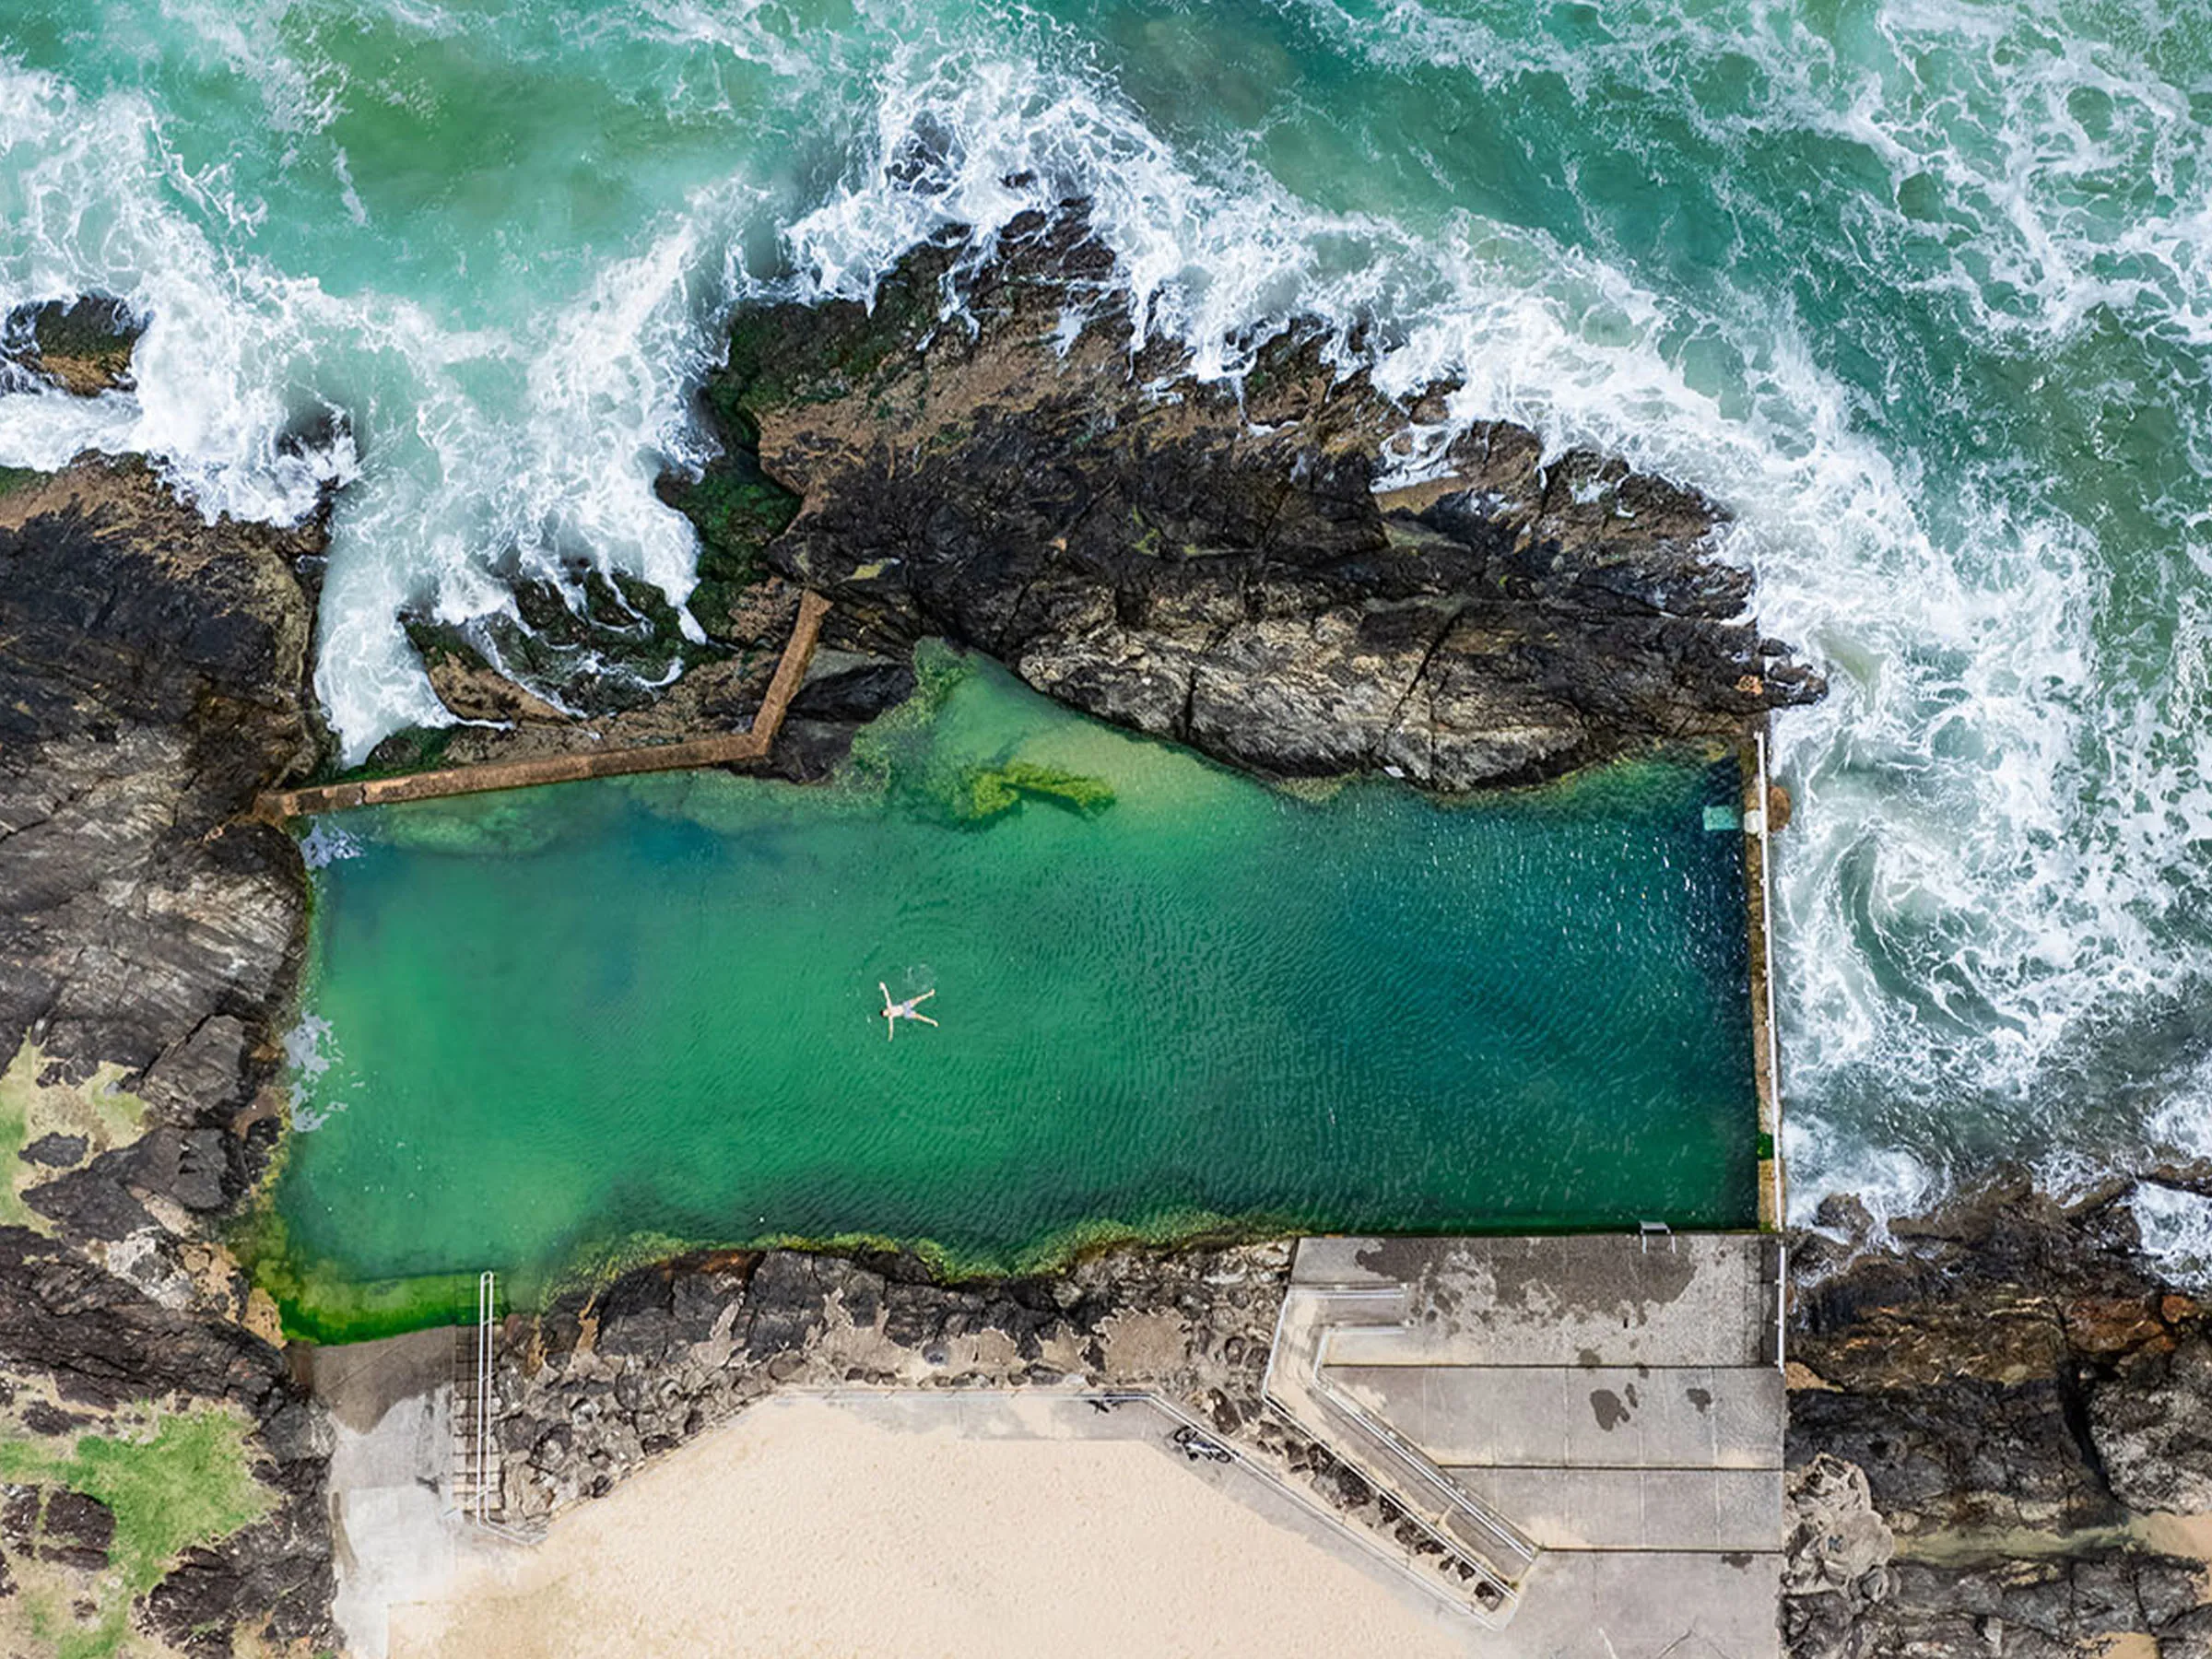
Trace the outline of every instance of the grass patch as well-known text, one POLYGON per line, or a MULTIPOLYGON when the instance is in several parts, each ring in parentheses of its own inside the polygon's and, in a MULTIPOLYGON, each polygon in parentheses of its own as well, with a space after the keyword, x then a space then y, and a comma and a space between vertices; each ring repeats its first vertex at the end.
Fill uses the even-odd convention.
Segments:
POLYGON ((22 1612, 29 1630, 59 1659, 104 1659, 121 1650, 130 1634, 131 1603, 154 1588, 184 1550, 218 1542, 273 1512, 277 1498, 252 1475, 248 1424, 235 1411, 214 1405, 167 1412, 149 1406, 142 1408, 134 1432, 79 1435, 65 1454, 53 1441, 0 1439, 0 1480, 43 1482, 87 1494, 105 1503, 115 1514, 110 1570, 100 1580, 96 1623, 88 1627, 65 1618, 42 1597, 29 1597, 22 1612))
POLYGON ((23 1161, 18 1155, 28 1144, 53 1133, 83 1137, 87 1159, 136 1140, 144 1132, 148 1115, 144 1101, 117 1086, 127 1071, 114 1063, 103 1063, 83 1082, 45 1084, 41 1079, 47 1059, 37 1045, 26 1040, 0 1075, 0 1223, 47 1231, 48 1223, 23 1204, 22 1191, 60 1172, 23 1161))
POLYGON ((47 475, 31 468, 0 465, 0 500, 18 490, 28 488, 42 480, 47 475))
POLYGON ((113 1560, 134 1595, 150 1590, 182 1551, 228 1536, 272 1512, 276 1498, 251 1475, 246 1425, 231 1412, 211 1406, 157 1418, 151 1439, 137 1441, 87 1434, 77 1441, 75 1458, 59 1470, 66 1485, 101 1500, 116 1512, 113 1560))
POLYGON ((16 1084, 16 1067, 0 1078, 0 1226, 36 1227, 40 1220, 23 1202, 13 1177, 26 1167, 18 1155, 28 1143, 29 1103, 25 1093, 16 1084))

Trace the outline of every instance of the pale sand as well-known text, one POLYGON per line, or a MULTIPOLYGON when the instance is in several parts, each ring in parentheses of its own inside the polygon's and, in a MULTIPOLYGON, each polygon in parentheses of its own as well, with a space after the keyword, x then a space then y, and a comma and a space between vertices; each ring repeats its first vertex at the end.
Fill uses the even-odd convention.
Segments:
POLYGON ((760 1655, 767 1659, 1165 1659, 1183 1655, 1389 1655, 1393 1659, 1465 1659, 1479 1634, 1470 1622, 1436 1614, 1298 1532, 1257 1513, 1150 1445, 1129 1441, 962 1438, 947 1430, 901 1430, 824 1400, 791 1398, 760 1406, 558 1521, 546 1541, 465 1570, 436 1601, 393 1610, 392 1659, 653 1659, 657 1656, 760 1655))

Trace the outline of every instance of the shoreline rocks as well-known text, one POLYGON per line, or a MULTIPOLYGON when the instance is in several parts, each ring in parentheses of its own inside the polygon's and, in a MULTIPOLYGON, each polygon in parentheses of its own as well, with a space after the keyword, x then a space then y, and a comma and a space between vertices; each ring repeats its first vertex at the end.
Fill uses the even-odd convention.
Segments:
MULTIPOLYGON (((1444 443, 1441 389, 1399 401, 1334 365, 1315 327, 1294 322, 1259 344, 1238 386, 1199 380, 1180 347, 1134 338, 1111 260, 1073 203, 1014 224, 984 256, 956 234, 910 253, 863 305, 778 303, 742 312, 699 402, 724 448, 697 477, 664 477, 660 492, 700 533, 699 584, 681 614, 643 584, 580 569, 565 587, 516 580, 517 618, 408 624, 441 700, 467 727, 441 741, 440 759, 461 762, 739 727, 758 704, 767 621, 804 585, 836 600, 824 643, 869 668, 796 716, 769 770, 806 779, 832 767, 929 636, 996 656, 1036 688, 1084 712, 1274 778, 1310 778, 1384 770, 1441 793, 1530 783, 1658 744, 1733 739, 1766 712, 1818 700, 1825 684, 1749 619, 1750 574, 1717 556, 1722 510, 1699 494, 1584 450, 1547 456, 1535 433, 1506 422, 1478 423, 1444 443), (1437 448, 1421 484, 1392 487, 1393 462, 1423 431, 1437 448)), ((403 764, 414 734, 377 761, 403 764)))
POLYGON ((1931 1216, 1894 1225, 1894 1248, 1874 1243, 1862 1209, 1846 1200, 1823 1205, 1820 1229, 1793 1239, 1789 1453, 1801 1546, 1783 1614, 1794 1659, 1865 1659, 1899 1653, 2056 1659, 2121 1637, 2155 1637, 2162 1655, 2212 1653, 2204 1561, 2159 1549, 2145 1517, 2166 1510, 2206 1511, 2212 1489, 2212 1308, 2162 1281, 2141 1250, 2123 1189, 2070 1207, 2035 1191, 2024 1177, 2003 1175, 1931 1216))
POLYGON ((1585 451, 1547 457, 1535 433, 1503 422, 1466 429, 1433 462, 1438 477, 1412 489, 1386 489, 1386 451, 1441 407, 1385 398, 1359 373, 1338 375, 1315 331, 1294 324, 1260 345, 1240 389, 1199 381, 1179 347, 1133 338, 1109 256, 1074 205, 1017 221, 981 265, 952 238, 912 253, 879 288, 873 303, 776 304, 738 316, 727 367, 710 378, 702 398, 726 441, 724 461, 665 493, 692 515, 712 557, 779 571, 835 598, 829 643, 898 657, 928 634, 995 655, 1037 688, 1086 712, 1271 776, 1305 777, 1387 769, 1440 792, 1534 782, 1659 742, 1734 737, 1752 717, 1821 696, 1823 682, 1744 618, 1750 577, 1713 557, 1720 510, 1700 496, 1585 451), (718 511, 746 490, 774 488, 797 503, 788 521, 718 511))
MULTIPOLYGON (((659 698, 604 714, 606 730, 648 733, 749 715, 755 649, 770 660, 795 582, 828 586, 841 621, 797 705, 777 765, 804 777, 829 769, 854 726, 907 695, 912 641, 935 631, 990 652, 1071 704, 1278 775, 1390 766, 1441 790, 1523 781, 1665 738, 1713 735, 1819 687, 1741 620, 1745 579, 1711 559, 1712 504, 1589 455, 1546 458, 1513 427, 1469 433, 1433 485, 1379 494, 1381 441, 1409 416, 1330 370, 1295 332, 1265 348, 1240 406, 1156 347, 1132 353, 1101 293, 1064 360, 1044 343, 1097 271, 1074 218, 1027 226, 1001 265, 958 276, 971 331, 918 351, 957 250, 919 253, 877 306, 759 312, 706 394, 732 441, 720 468, 669 488, 709 540, 708 650, 659 698)), ((0 479, 0 1053, 27 1119, 0 1186, 0 1421, 63 1446, 157 1395, 242 1411, 273 1514, 185 1558, 133 1611, 134 1623, 182 1652, 226 1653, 240 1628, 305 1644, 329 1633, 328 1425, 294 1382, 271 1317, 209 1230, 250 1194, 281 1131, 276 1033, 302 947, 304 878, 289 839, 242 818, 255 793, 313 767, 323 738, 306 678, 319 531, 205 524, 135 461, 82 461, 60 475, 0 479)), ((1799 1533, 1783 1619, 1798 1659, 1897 1653, 2057 1655, 2110 1637, 2148 1635, 2168 1653, 2212 1653, 2199 1564, 2150 1543, 2146 1513, 2212 1506, 2212 1314, 2154 1274, 2115 1200, 2067 1208, 2003 1182, 1877 1249, 1841 1205, 1795 1243, 1790 1456, 1799 1533)), ((1094 1256, 1049 1279, 943 1286, 908 1260, 777 1253, 661 1263, 512 1324, 501 1350, 509 1504, 525 1519, 578 1500, 779 1384, 897 1380, 937 1386, 1052 1386, 1075 1372, 1164 1389, 1346 1510, 1390 1519, 1353 1476, 1257 1411, 1281 1246, 1094 1256)), ((96 1576, 108 1547, 91 1496, 45 1480, 0 1525, 0 1599, 48 1568, 96 1576)), ((563 742, 565 714, 470 641, 418 639, 451 653, 441 692, 516 729, 496 742, 563 742)))
MULTIPOLYGON (((270 1491, 268 1515, 189 1549, 123 1616, 161 1651, 226 1654, 241 1628, 285 1645, 325 1641, 334 1571, 323 1490, 331 1437, 288 1371, 272 1313, 214 1235, 264 1172, 282 1123, 278 1033, 304 946, 305 874, 291 839, 245 818, 256 792, 312 764, 320 730, 306 680, 312 614, 293 568, 321 551, 321 531, 204 523, 136 461, 88 459, 0 491, 0 1066, 9 1106, 0 1142, 0 1433, 30 1445, 46 1466, 68 1467, 79 1435, 142 1439, 147 1413, 241 1412, 253 1473, 270 1491)), ((0 1575, 20 1597, 61 1595, 76 1621, 109 1618, 113 1585, 81 1524, 75 1554, 23 1556, 0 1535, 0 1575)), ((42 1540, 90 1497, 52 1481, 39 1502, 42 1540)))
POLYGON ((18 308, 0 321, 0 391, 10 390, 9 378, 53 386, 75 396, 92 396, 110 390, 129 390, 135 384, 132 371, 133 352, 147 325, 122 300, 107 296, 92 295, 18 308))

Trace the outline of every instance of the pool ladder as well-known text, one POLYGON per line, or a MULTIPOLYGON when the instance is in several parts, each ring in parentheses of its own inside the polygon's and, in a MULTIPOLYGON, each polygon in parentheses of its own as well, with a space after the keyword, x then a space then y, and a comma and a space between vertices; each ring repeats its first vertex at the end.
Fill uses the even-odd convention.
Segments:
POLYGON ((497 1275, 488 1270, 478 1277, 475 1322, 455 1326, 453 1406, 453 1502, 464 1518, 486 1526, 499 1526, 504 1520, 503 1481, 500 1455, 495 1434, 493 1382, 497 1328, 497 1275))

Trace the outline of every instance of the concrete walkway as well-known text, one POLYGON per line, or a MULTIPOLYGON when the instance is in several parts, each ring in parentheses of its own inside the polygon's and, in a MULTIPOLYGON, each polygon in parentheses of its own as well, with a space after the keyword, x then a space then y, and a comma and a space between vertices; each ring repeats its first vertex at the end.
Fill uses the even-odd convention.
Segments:
POLYGON ((761 705, 747 732, 669 744, 458 767, 378 779, 263 794, 256 802, 254 817, 271 822, 360 806, 419 800, 613 776, 752 762, 766 759, 791 701, 804 679, 830 601, 812 592, 803 594, 796 621, 761 705))
MULTIPOLYGON (((1000 1529, 954 1552, 982 1594, 1046 1617, 1058 1636, 989 1621, 962 1634, 957 1652, 1080 1652, 1100 1606, 1138 1605, 1204 1554, 1210 1563, 1155 1609, 1167 1624, 1118 1636, 1118 1652, 1453 1652, 1507 1659, 1778 1659, 1785 1397, 1778 1361, 1781 1241, 1765 1234, 1534 1239, 1306 1239, 1298 1245, 1268 1359, 1265 1412, 1218 1428, 1203 1400, 1114 1390, 1109 1376, 1013 1391, 850 1387, 756 1407, 720 1438, 749 1450, 726 1468, 688 1447, 567 1524, 584 1557, 624 1551, 625 1567, 582 1605, 547 1611, 545 1588, 488 1611, 455 1587, 465 1575, 496 1601, 512 1573, 559 1579, 535 1552, 463 1524, 451 1507, 450 1331, 316 1353, 313 1383, 339 1422, 331 1476, 343 1625, 355 1652, 487 1654, 511 1618, 554 1633, 525 1653, 806 1651, 769 1618, 757 1649, 641 1635, 665 1611, 762 1618, 801 1573, 815 1573, 824 1597, 800 1622, 812 1630, 835 1601, 919 1564, 932 1583, 954 1568, 915 1553, 955 1512, 1000 1529), (831 1435, 827 1406, 878 1431, 846 1487, 823 1484, 816 1442, 784 1446, 785 1431, 831 1435), (687 1524, 714 1559, 673 1565, 655 1540, 669 1492, 707 1507, 687 1524), (815 1538, 794 1558, 729 1567, 720 1540, 795 1530, 815 1538), (1298 1618, 1395 1630, 1391 1640, 1351 1641, 1337 1625, 1303 1646, 1281 1627, 1295 1604, 1298 1618), (747 1459, 776 1458, 784 1473, 736 1510, 721 1510, 747 1459), (897 1443, 943 1436, 971 1447, 1032 1441, 1019 1455, 940 1448, 911 1466, 897 1443), (1141 1442, 1141 1459, 1041 1450, 1096 1441, 1141 1442), (866 1538, 850 1537, 856 1503, 883 1510, 866 1538), (1363 1481, 1390 1500, 1382 1507, 1339 1496, 1363 1481), (964 1510, 934 1482, 971 1484, 964 1510), (410 1650, 400 1630, 412 1618, 424 1645, 410 1650)), ((849 1652, 912 1652, 912 1631, 896 1623, 853 1640, 849 1652)), ((1172 1327, 1147 1369, 1176 1371, 1172 1327)))
POLYGON ((1321 1287, 1293 1284, 1286 1296, 1271 1352, 1265 1384, 1266 1401, 1390 1499, 1430 1535, 1439 1548, 1423 1565, 1459 1592, 1484 1622, 1510 1620, 1517 1600, 1517 1587, 1536 1559, 1536 1546, 1488 1502, 1452 1477, 1364 1401, 1338 1385, 1330 1357, 1335 1340, 1351 1329, 1401 1329, 1409 1314, 1406 1288, 1321 1287))
POLYGON ((1300 1242, 1269 1372, 1268 1399, 1365 1477, 1485 1564, 1512 1593, 1481 1652, 1556 1659, 1657 1659, 1660 1654, 1776 1659, 1783 1518, 1782 1456, 1786 1405, 1779 1355, 1781 1241, 1763 1235, 1610 1236, 1538 1239, 1309 1239, 1300 1242))

